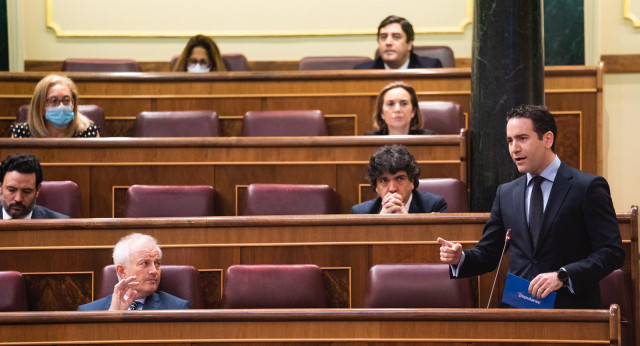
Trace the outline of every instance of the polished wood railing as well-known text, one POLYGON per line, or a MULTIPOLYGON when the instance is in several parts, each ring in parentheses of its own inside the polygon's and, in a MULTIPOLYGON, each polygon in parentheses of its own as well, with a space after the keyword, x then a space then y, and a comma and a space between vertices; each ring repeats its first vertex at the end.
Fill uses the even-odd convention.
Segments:
POLYGON ((620 345, 620 313, 617 305, 612 305, 609 310, 434 309, 370 309, 254 310, 217 310, 94 312, 0 313, 0 345, 83 344, 182 344, 231 342, 316 344, 321 343, 355 343, 366 345, 387 342, 396 344, 457 343, 524 344, 528 345, 549 344, 571 344, 590 345, 603 344, 620 345))
POLYGON ((360 186, 367 183, 365 176, 370 157, 379 147, 389 143, 404 144, 416 159, 421 169, 421 178, 451 177, 467 182, 468 176, 466 131, 459 135, 415 136, 397 136, 392 140, 387 136, 301 137, 273 137, 255 138, 233 137, 205 138, 114 138, 92 139, 0 139, 0 157, 5 158, 9 153, 26 152, 36 155, 42 163, 45 180, 73 180, 80 188, 84 217, 122 217, 127 187, 134 184, 212 185, 216 192, 216 214, 230 216, 239 214, 244 190, 248 184, 256 183, 327 184, 336 190, 337 213, 349 213, 352 206, 371 196, 361 196, 360 186))
MULTIPOLYGON (((364 306, 368 270, 372 265, 387 263, 439 263, 439 246, 436 240, 439 236, 462 243, 465 248, 473 247, 480 238, 489 215, 484 213, 465 214, 370 215, 268 216, 240 217, 120 219, 31 220, 0 223, 0 270, 19 270, 27 276, 30 309, 35 310, 75 310, 77 306, 94 299, 93 288, 103 267, 111 263, 111 249, 118 239, 132 232, 149 234, 157 238, 163 250, 163 263, 192 265, 199 270, 206 308, 219 308, 224 270, 233 264, 317 264, 323 269, 331 307, 360 308, 364 306)), ((637 278, 637 207, 629 213, 617 214, 626 257, 623 269, 630 287, 634 305, 633 310, 637 312, 638 283, 637 278)), ((495 271, 478 277, 473 282, 476 307, 486 307, 495 271)), ((500 273, 491 306, 497 306, 504 282, 505 270, 500 273)))
MULTIPOLYGON (((207 74, 169 73, 67 73, 78 84, 82 104, 98 104, 105 109, 109 131, 115 136, 132 136, 135 116, 141 111, 210 109, 217 111, 221 120, 223 136, 237 136, 241 134, 243 115, 249 110, 320 109, 326 114, 330 135, 360 135, 372 128, 372 115, 378 93, 387 83, 402 80, 414 86, 421 100, 448 100, 460 103, 470 125, 474 122, 471 110, 471 68, 443 68, 439 69, 416 69, 401 71, 370 70, 344 71, 223 72, 207 74)), ((545 103, 554 114, 558 127, 557 151, 564 162, 591 173, 602 174, 602 78, 603 64, 595 66, 549 66, 545 68, 545 103)), ((18 106, 29 103, 36 83, 48 73, 42 72, 0 73, 0 136, 9 136, 9 124, 14 122, 18 106)))

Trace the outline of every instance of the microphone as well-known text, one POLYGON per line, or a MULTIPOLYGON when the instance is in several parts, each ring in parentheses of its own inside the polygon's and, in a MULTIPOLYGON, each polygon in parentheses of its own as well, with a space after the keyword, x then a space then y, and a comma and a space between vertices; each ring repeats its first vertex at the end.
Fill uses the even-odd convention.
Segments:
POLYGON ((494 279, 494 281, 491 289, 489 298, 487 306, 487 308, 489 308, 496 283, 500 268, 501 264, 501 262, 505 253, 506 247, 510 239, 511 229, 508 229, 506 233, 505 238, 503 249, 500 258, 499 262, 494 279))

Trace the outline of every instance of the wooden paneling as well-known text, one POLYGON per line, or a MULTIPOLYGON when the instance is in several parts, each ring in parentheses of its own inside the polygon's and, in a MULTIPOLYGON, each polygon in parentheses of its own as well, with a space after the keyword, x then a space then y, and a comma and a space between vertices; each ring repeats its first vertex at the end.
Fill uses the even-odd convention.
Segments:
POLYGON ((389 343, 404 345, 426 345, 434 343, 495 343, 507 345, 574 344, 588 345, 603 344, 620 345, 620 313, 617 304, 606 310, 497 310, 458 309, 348 310, 305 309, 291 310, 212 310, 92 312, 9 313, 0 315, 0 345, 51 344, 175 344, 188 345, 200 343, 303 344, 325 345, 329 344, 370 345, 389 343))
POLYGON ((605 62, 606 73, 636 73, 640 72, 640 54, 612 54, 608 55, 602 55, 601 60, 605 62))
MULTIPOLYGON (((581 141, 584 140, 582 134, 582 125, 583 121, 581 112, 555 112, 554 116, 558 128, 562 128, 564 131, 559 132, 556 141, 556 153, 563 162, 572 167, 582 169, 582 150, 581 141), (580 141, 574 141, 577 137, 580 141)), ((591 138, 592 142, 590 147, 595 146, 595 140, 591 138)))
MULTIPOLYGON (((109 130, 116 136, 130 136, 133 132, 134 119, 140 111, 210 109, 215 110, 221 118, 223 136, 238 136, 242 133, 239 121, 246 111, 309 108, 322 110, 327 116, 331 136, 362 134, 372 128, 372 114, 379 91, 390 82, 402 80, 415 86, 420 100, 447 100, 459 102, 464 113, 469 114, 469 125, 473 122, 470 106, 470 67, 396 71, 291 71, 269 72, 229 72, 200 75, 181 73, 143 73, 127 74, 89 73, 68 73, 78 84, 82 104, 96 103, 105 109, 109 130)), ((559 124, 559 133, 571 133, 571 138, 566 135, 558 147, 571 146, 566 152, 582 151, 581 163, 583 169, 591 173, 601 173, 601 140, 598 136, 598 125, 601 120, 601 67, 587 66, 545 67, 545 102, 552 112, 570 112, 582 114, 583 122, 579 134, 563 123, 559 124)), ((19 105, 29 102, 36 83, 45 75, 41 72, 0 73, 0 136, 7 136, 19 105)))
POLYGON ((218 309, 221 307, 222 287, 222 279, 223 269, 209 269, 207 270, 199 270, 199 276, 201 289, 202 291, 203 305, 205 309, 218 309))
MULTIPOLYGON (((388 143, 388 136, 347 136, 343 137, 316 137, 302 138, 282 137, 260 138, 154 138, 66 139, 0 139, 0 158, 16 152, 28 152, 37 156, 42 163, 45 180, 74 180, 80 187, 84 216, 89 217, 104 217, 119 216, 124 200, 120 186, 127 187, 134 184, 211 185, 216 191, 216 209, 218 215, 236 216, 236 186, 258 183, 284 183, 327 184, 336 189, 338 213, 349 213, 351 206, 358 202, 358 184, 366 183, 365 175, 370 156, 381 146, 388 143)), ((416 136, 403 136, 394 138, 394 143, 404 144, 415 157, 422 171, 421 177, 452 177, 467 182, 466 143, 465 134, 460 135, 416 136)))
POLYGON ((28 301, 29 310, 36 311, 54 311, 75 310, 78 305, 88 300, 94 300, 92 295, 94 278, 93 272, 84 272, 53 273, 49 272, 39 273, 27 273, 23 273, 26 284, 27 292, 38 292, 38 294, 28 294, 28 301))
MULTIPOLYGON (((299 61, 295 60, 273 60, 271 61, 249 61, 249 67, 251 71, 289 71, 298 70, 299 65, 299 61)), ((49 71, 62 71, 62 61, 25 60, 25 71, 29 72, 42 71, 44 72, 49 71)), ((139 61, 140 68, 142 72, 166 72, 170 70, 170 63, 168 59, 167 61, 139 61)), ((456 67, 471 67, 471 58, 456 58, 456 67)))
POLYGON ((350 268, 341 268, 322 268, 323 278, 325 285, 325 289, 327 293, 328 303, 328 307, 343 308, 351 308, 351 272, 350 268))
MULTIPOLYGON (((415 214, 403 216, 359 215, 229 217, 191 218, 38 220, 0 223, 0 270, 16 270, 29 273, 87 272, 100 273, 103 267, 111 263, 110 250, 119 238, 133 232, 149 234, 157 238, 163 250, 163 263, 192 265, 198 269, 210 288, 204 291, 205 300, 210 308, 219 307, 221 272, 233 264, 315 264, 324 269, 325 281, 333 306, 361 308, 364 303, 368 270, 372 265, 386 263, 439 263, 439 246, 436 240, 439 236, 462 243, 465 248, 473 247, 481 237, 489 214, 415 214)), ((637 301, 638 282, 637 237, 637 208, 626 214, 617 214, 626 257, 623 269, 633 289, 633 303, 637 301)), ((495 271, 478 277, 474 284, 477 288, 474 298, 478 307, 486 307, 495 271)), ((497 307, 502 293, 503 281, 508 263, 504 263, 491 307, 497 307)), ((83 291, 81 297, 91 296, 91 292, 83 291)), ((31 291, 30 295, 41 295, 40 291, 31 291)), ((61 294, 77 295, 72 291, 61 294)))

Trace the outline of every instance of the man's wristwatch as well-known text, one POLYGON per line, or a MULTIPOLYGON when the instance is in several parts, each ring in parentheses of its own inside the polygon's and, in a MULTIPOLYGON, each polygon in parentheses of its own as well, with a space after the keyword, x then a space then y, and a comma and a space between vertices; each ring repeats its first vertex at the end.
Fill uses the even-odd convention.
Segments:
POLYGON ((557 278, 563 283, 563 287, 568 287, 569 282, 569 278, 567 270, 561 269, 557 272, 557 278))

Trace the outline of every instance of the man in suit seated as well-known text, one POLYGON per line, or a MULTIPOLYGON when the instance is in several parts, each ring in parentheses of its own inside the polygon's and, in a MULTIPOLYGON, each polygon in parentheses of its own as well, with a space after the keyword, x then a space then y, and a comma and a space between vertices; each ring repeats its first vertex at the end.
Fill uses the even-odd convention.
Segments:
POLYGON ((149 310, 172 309, 189 309, 190 305, 188 301, 179 298, 167 293, 157 290, 161 280, 161 268, 160 263, 162 256, 162 252, 154 237, 138 233, 134 233, 120 239, 113 251, 113 258, 119 282, 114 287, 113 294, 93 302, 79 306, 78 311, 105 310, 115 311, 122 310, 149 310))
POLYGON ((378 28, 377 36, 379 47, 379 56, 373 61, 362 63, 355 66, 354 69, 397 69, 420 68, 433 68, 442 67, 441 60, 432 58, 419 56, 413 53, 414 30, 412 25, 409 21, 402 17, 391 15, 384 19, 380 24, 378 28))
POLYGON ((624 253, 618 224, 607 181, 602 177, 592 175, 566 165, 555 153, 557 130, 554 118, 545 106, 535 105, 522 105, 513 109, 507 114, 506 137, 510 155, 522 176, 498 187, 490 217, 484 229, 483 236, 473 249, 462 249, 462 245, 439 238, 441 262, 451 265, 451 277, 466 277, 480 275, 494 270, 499 264, 505 241, 507 230, 512 230, 509 242, 510 273, 531 281, 527 290, 536 299, 545 298, 552 292, 556 292, 554 308, 580 308, 595 309, 600 308, 599 281, 624 263, 624 253))
POLYGON ((378 198, 353 206, 351 212, 355 214, 397 214, 447 212, 447 204, 443 197, 430 193, 423 193, 416 190, 419 184, 420 170, 412 154, 403 145, 386 145, 378 150, 371 156, 366 177, 379 196, 378 198))
POLYGON ((43 179, 43 172, 39 161, 35 156, 27 154, 10 154, 6 159, 2 161, 0 172, 0 192, 2 195, 2 219, 46 219, 69 218, 68 216, 51 210, 41 206, 36 205, 36 200, 39 193, 43 179))

